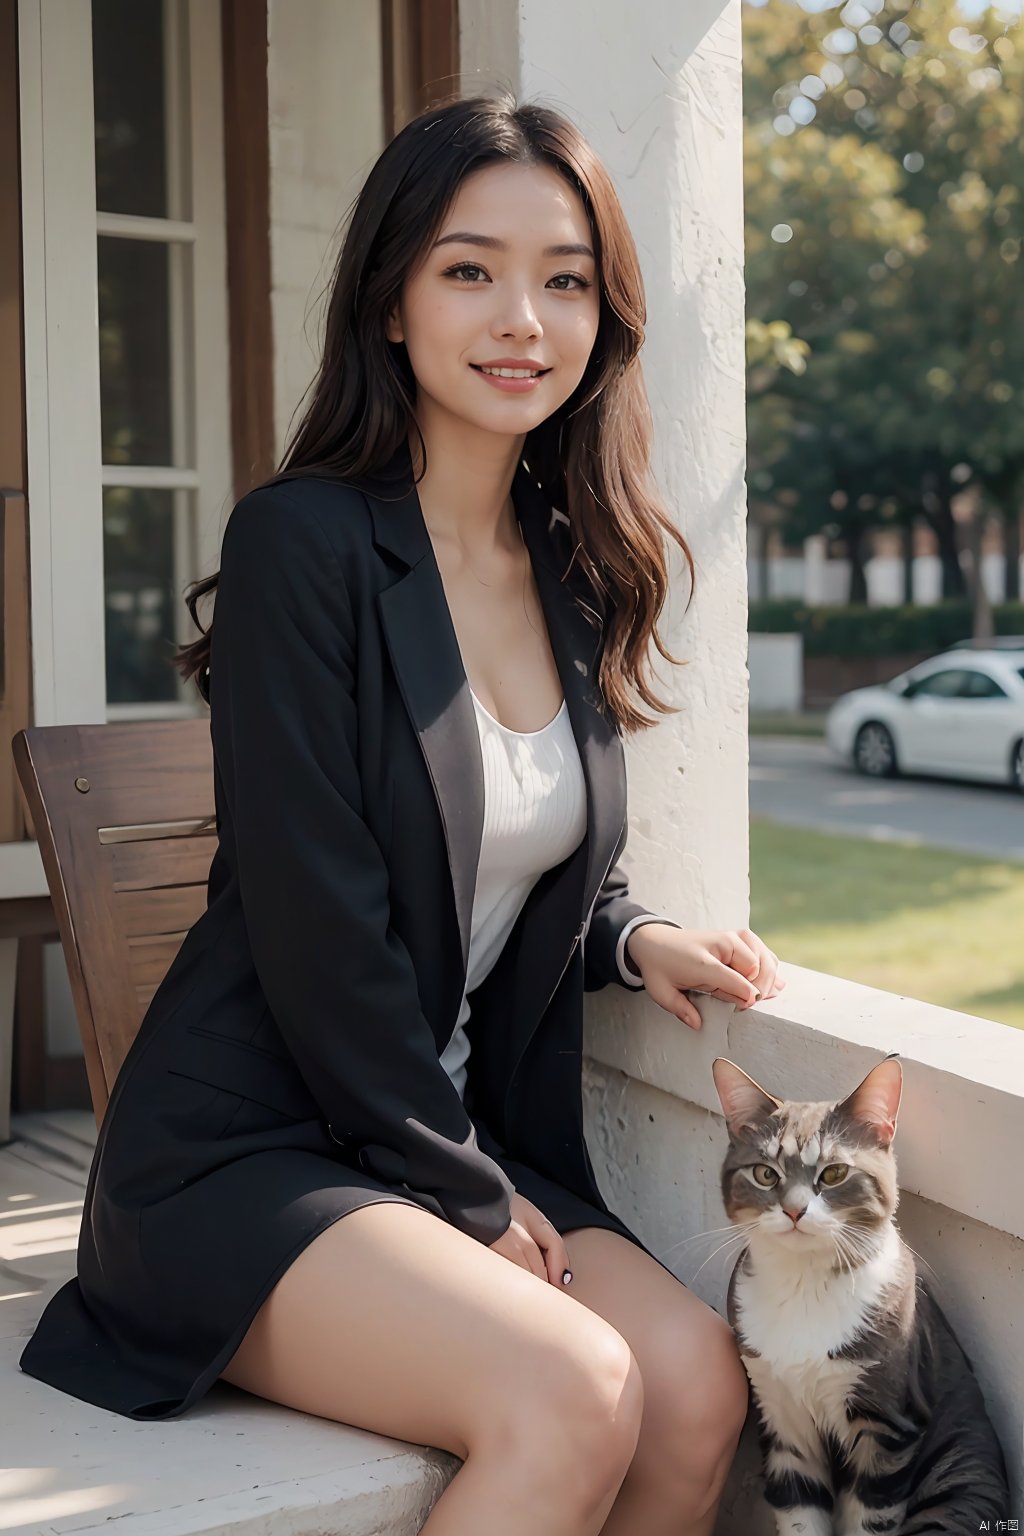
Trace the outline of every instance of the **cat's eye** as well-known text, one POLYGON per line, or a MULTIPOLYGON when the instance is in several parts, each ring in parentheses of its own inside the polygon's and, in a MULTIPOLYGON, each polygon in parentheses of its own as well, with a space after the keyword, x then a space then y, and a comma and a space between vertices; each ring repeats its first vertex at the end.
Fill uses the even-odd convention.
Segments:
POLYGON ((752 1175, 755 1182, 762 1187, 771 1187, 778 1182, 779 1175, 775 1169, 764 1163, 752 1165, 752 1175))
POLYGON ((825 1167, 822 1171, 820 1177, 820 1182, 828 1186, 836 1185, 844 1180, 848 1172, 848 1165, 834 1164, 825 1167))

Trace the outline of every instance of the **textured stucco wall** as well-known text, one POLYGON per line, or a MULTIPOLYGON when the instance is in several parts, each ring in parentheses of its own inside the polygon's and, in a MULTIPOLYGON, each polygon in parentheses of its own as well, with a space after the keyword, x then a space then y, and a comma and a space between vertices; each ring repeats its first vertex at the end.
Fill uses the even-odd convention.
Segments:
POLYGON ((551 6, 544 0, 520 0, 521 93, 565 110, 588 136, 612 173, 639 249, 648 301, 647 339, 642 354, 656 430, 656 466, 661 486, 697 561, 697 590, 685 617, 687 587, 681 557, 675 556, 676 586, 663 631, 669 649, 690 663, 681 669, 659 661, 659 673, 682 712, 631 740, 628 753, 631 819, 628 857, 637 898, 692 925, 744 925, 748 912, 746 703, 745 438, 743 327, 740 17, 738 0, 650 0, 629 10, 627 25, 619 0, 551 6))
POLYGON ((281 454, 291 418, 318 365, 321 349, 324 290, 329 283, 337 250, 336 233, 349 205, 384 143, 379 0, 301 0, 301 25, 297 25, 295 0, 268 0, 268 48, 271 252, 276 454, 281 454))

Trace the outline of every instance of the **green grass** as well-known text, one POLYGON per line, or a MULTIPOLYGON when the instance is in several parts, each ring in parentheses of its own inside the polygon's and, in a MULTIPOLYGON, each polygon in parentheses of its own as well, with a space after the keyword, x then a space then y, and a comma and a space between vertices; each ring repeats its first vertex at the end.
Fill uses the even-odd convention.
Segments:
POLYGON ((833 836, 751 820, 752 928, 780 957, 784 968, 786 961, 1024 1029, 1024 866, 940 850, 833 836))
POLYGON ((825 713, 806 712, 793 714, 780 713, 770 714, 751 714, 748 721, 748 731, 751 736, 779 735, 820 738, 824 735, 825 713))

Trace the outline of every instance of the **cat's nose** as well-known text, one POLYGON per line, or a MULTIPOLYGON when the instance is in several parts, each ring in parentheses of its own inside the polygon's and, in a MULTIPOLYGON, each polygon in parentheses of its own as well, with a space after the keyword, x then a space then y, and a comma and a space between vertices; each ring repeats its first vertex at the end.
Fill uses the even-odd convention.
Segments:
POLYGON ((795 1226, 805 1212, 806 1206, 798 1208, 783 1206, 784 1213, 791 1218, 795 1226))

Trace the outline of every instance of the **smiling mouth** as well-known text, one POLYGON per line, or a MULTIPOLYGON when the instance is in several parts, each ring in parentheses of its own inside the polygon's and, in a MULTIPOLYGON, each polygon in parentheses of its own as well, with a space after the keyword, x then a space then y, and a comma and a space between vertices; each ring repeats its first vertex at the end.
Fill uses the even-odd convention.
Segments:
POLYGON ((512 378, 535 378, 544 376, 551 368, 538 369, 498 368, 473 364, 469 365, 477 371, 493 376, 512 378))

